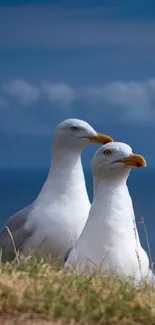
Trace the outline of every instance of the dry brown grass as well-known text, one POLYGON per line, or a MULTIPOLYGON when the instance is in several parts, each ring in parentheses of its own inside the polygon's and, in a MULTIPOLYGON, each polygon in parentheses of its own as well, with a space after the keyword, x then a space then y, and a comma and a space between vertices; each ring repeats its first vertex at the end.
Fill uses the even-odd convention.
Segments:
POLYGON ((19 264, 6 264, 0 266, 0 324, 7 325, 47 325, 52 324, 61 325, 65 324, 72 325, 100 325, 104 324, 109 325, 118 325, 142 324, 151 325, 155 324, 155 292, 151 287, 144 285, 136 289, 116 276, 111 277, 107 276, 102 276, 98 273, 87 276, 81 276, 71 271, 65 272, 44 262, 45 261, 34 256, 30 256, 19 264))

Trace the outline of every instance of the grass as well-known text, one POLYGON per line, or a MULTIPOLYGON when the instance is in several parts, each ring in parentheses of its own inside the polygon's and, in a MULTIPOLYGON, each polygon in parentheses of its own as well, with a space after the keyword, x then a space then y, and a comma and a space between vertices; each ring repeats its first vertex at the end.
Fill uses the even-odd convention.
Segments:
MULTIPOLYGON (((11 238, 16 258, 12 263, 0 264, 0 325, 61 325, 65 324, 72 325, 128 325, 132 324, 155 325, 155 288, 144 283, 140 286, 136 288, 116 275, 111 276, 100 273, 100 269, 97 267, 93 275, 80 275, 77 268, 77 272, 70 269, 65 271, 48 263, 42 258, 34 254, 22 260, 16 249, 13 237, 8 227, 6 227, 11 238)), ((143 217, 140 223, 143 223, 148 249, 150 262, 153 270, 153 265, 147 232, 143 217)), ((133 227, 135 235, 136 244, 137 243, 136 224, 133 216, 133 227)), ((141 263, 137 244, 136 253, 141 271, 141 263)))
POLYGON ((155 325, 155 292, 151 287, 144 285, 138 288, 134 288, 128 283, 116 276, 111 277, 97 273, 93 275, 81 276, 70 270, 66 272, 48 264, 42 259, 32 255, 19 263, 8 263, 0 265, 0 324, 7 325, 47 325, 52 324, 60 325, 64 324, 73 325, 100 325, 104 324, 109 325, 117 324, 122 325, 138 324, 155 325))

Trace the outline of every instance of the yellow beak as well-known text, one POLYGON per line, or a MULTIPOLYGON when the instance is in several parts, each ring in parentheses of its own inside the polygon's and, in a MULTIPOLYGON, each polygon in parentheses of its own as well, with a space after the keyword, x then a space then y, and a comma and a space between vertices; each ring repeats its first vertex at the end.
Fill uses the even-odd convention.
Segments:
POLYGON ((121 162, 124 163, 125 166, 130 167, 138 167, 136 168, 144 167, 146 166, 146 162, 144 158, 144 157, 138 154, 132 154, 128 157, 126 157, 119 160, 117 160, 117 162, 121 162))
POLYGON ((113 142, 113 139, 109 136, 104 134, 98 133, 97 132, 97 136, 92 137, 88 137, 92 143, 96 143, 105 144, 111 142, 113 142))

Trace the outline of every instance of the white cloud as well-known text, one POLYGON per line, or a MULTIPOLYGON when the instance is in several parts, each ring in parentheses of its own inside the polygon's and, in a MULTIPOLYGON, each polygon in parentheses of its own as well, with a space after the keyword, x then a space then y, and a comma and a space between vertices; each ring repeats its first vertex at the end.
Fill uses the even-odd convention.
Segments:
POLYGON ((38 100, 40 96, 41 92, 40 88, 38 86, 34 85, 31 84, 23 80, 14 80, 12 81, 7 83, 3 86, 3 90, 7 96, 17 99, 17 102, 18 100, 20 104, 25 105, 32 103, 38 100))
POLYGON ((142 82, 136 81, 122 82, 120 81, 112 82, 101 87, 91 87, 87 88, 87 94, 92 98, 98 102, 101 102, 110 104, 113 110, 120 110, 121 115, 121 119, 130 121, 141 122, 152 121, 152 116, 155 116, 155 109, 154 111, 155 103, 155 79, 151 80, 147 80, 142 82))
POLYGON ((72 87, 71 87, 64 83, 55 84, 49 83, 44 81, 43 83, 42 81, 42 87, 43 91, 47 97, 50 102, 61 106, 62 107, 69 107, 73 102, 75 96, 75 92, 72 87))
POLYGON ((7 99, 13 97, 18 102, 23 105, 35 103, 40 97, 42 93, 47 100, 46 106, 44 106, 44 116, 48 116, 52 103, 55 110, 61 109, 61 114, 65 115, 69 114, 76 115, 80 114, 91 118, 95 118, 97 112, 101 114, 106 114, 107 118, 113 113, 117 116, 118 120, 128 123, 154 123, 155 113, 155 79, 150 79, 143 81, 127 81, 129 82, 117 81, 100 86, 76 88, 64 83, 52 83, 45 81, 41 82, 40 86, 33 85, 23 80, 13 80, 2 86, 5 93, 5 97, 0 97, 0 105, 3 106, 7 103, 7 99))

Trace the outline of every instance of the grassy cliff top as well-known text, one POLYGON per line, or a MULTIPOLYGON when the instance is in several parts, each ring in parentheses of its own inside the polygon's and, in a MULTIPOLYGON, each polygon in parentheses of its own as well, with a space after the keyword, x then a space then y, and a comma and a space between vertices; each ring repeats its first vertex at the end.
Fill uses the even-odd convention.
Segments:
POLYGON ((0 324, 7 325, 46 325, 53 324, 60 325, 64 324, 73 325, 100 325, 104 324, 109 325, 125 325, 136 324, 151 325, 155 324, 155 290, 151 287, 144 285, 136 289, 116 276, 111 277, 97 273, 93 275, 81 276, 72 271, 65 272, 44 262, 44 260, 31 256, 19 264, 15 263, 13 264, 9 263, 0 266, 0 324))

